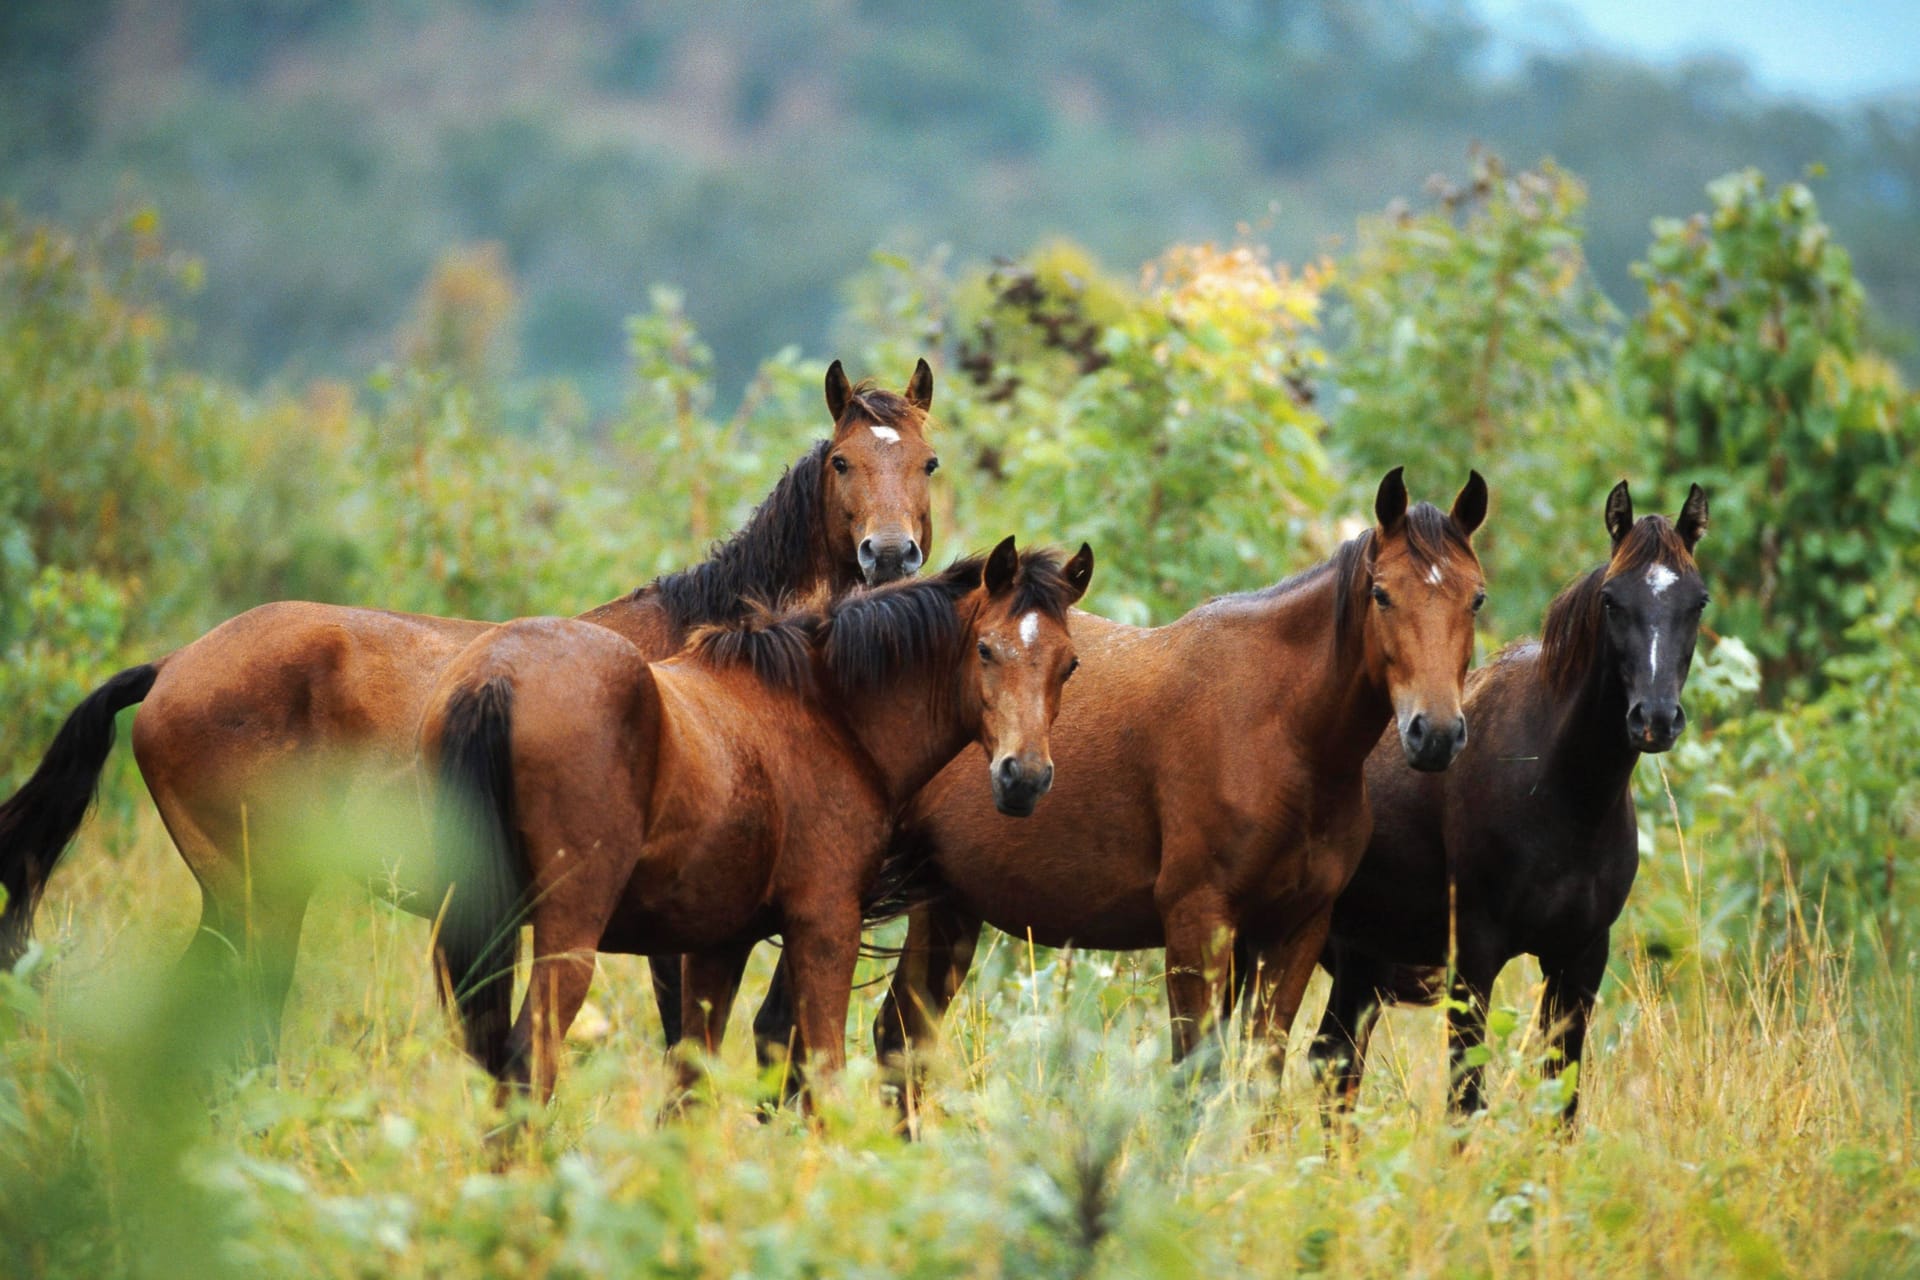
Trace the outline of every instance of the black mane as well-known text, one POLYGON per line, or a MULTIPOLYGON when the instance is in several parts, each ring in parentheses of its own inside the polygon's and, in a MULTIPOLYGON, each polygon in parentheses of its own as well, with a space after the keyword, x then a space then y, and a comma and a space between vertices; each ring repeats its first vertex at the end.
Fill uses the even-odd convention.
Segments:
POLYGON ((759 607, 754 602, 782 598, 812 586, 826 559, 824 542, 823 469, 830 441, 822 440, 789 467, 742 528, 724 541, 714 543, 705 562, 660 577, 635 592, 635 597, 652 591, 672 624, 683 631, 706 625, 730 623, 745 619, 759 607))
MULTIPOLYGON (((986 556, 959 559, 938 575, 851 592, 822 609, 774 609, 751 603, 740 623, 704 627, 690 640, 688 651, 711 665, 747 665, 767 684, 803 694, 812 691, 815 656, 841 696, 858 696, 878 690, 901 673, 948 660, 962 638, 962 619, 956 605, 980 583, 986 556)), ((1037 611, 1062 622, 1076 595, 1064 576, 1062 556, 1048 549, 1021 553, 1012 608, 1014 612, 1037 611)))

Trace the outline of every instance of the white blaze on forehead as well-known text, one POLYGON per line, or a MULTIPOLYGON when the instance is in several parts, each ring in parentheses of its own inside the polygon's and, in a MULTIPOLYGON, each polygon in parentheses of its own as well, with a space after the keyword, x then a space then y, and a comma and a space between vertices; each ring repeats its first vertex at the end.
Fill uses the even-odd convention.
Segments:
POLYGON ((1030 611, 1021 618, 1019 625, 1019 635, 1023 646, 1030 647, 1037 639, 1039 627, 1039 619, 1036 611, 1030 611))
POLYGON ((1426 579, 1429 584, 1437 586, 1441 584, 1443 580, 1443 573, 1439 565, 1436 564, 1429 567, 1426 579))
POLYGON ((892 428, 876 425, 870 425, 871 432, 881 441, 887 444, 894 444, 899 442, 900 436, 899 432, 892 428))
POLYGON ((1650 673, 1657 675, 1658 667, 1658 656, 1659 634, 1658 627, 1652 629, 1650 646, 1649 661, 1650 673))
POLYGON ((1651 566, 1646 575, 1646 581, 1653 594, 1657 596, 1661 594, 1677 580, 1677 574, 1665 565, 1657 563, 1651 566))

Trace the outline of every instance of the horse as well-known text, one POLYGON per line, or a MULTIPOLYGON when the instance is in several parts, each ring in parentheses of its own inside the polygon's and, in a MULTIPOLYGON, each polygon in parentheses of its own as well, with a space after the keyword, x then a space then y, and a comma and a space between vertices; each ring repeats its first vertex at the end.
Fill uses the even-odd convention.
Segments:
MULTIPOLYGON (((1552 1076, 1581 1063, 1590 1015, 1608 962, 1610 929, 1625 904, 1639 863, 1631 774, 1640 755, 1668 751, 1686 727, 1680 700, 1708 595, 1692 554, 1708 524, 1707 495, 1695 484, 1674 522, 1653 514, 1636 521, 1624 479, 1610 492, 1603 511, 1612 546, 1609 562, 1576 579, 1547 609, 1541 642, 1512 645, 1471 677, 1466 697, 1475 737, 1444 777, 1423 776, 1400 769, 1388 742, 1378 744, 1365 768, 1376 821, 1367 853, 1334 908, 1331 935, 1322 959, 1334 983, 1310 1056, 1341 1107, 1350 1107, 1360 1086, 1368 1040, 1383 1001, 1431 1003, 1447 992, 1453 1108, 1466 1114, 1484 1108, 1483 1067, 1473 1051, 1484 1043, 1488 995, 1502 967, 1522 953, 1537 955, 1546 984, 1538 1019, 1552 1076)), ((1569 1126, 1577 1116, 1577 1072, 1561 1113, 1569 1126)))
MULTIPOLYGON (((453 658, 492 623, 300 602, 255 607, 173 653, 114 675, 77 705, 29 781, 0 808, 0 882, 10 895, 0 922, 0 965, 12 965, 26 945, 36 904, 53 867, 85 817, 112 744, 116 712, 143 701, 132 734, 135 757, 168 831, 202 889, 203 916, 183 964, 220 966, 237 951, 246 958, 250 1042, 257 1057, 271 1059, 316 868, 296 853, 304 829, 333 829, 367 795, 412 798, 409 784, 417 728, 431 689, 453 658)), ((744 617, 750 598, 886 582, 917 572, 932 544, 928 481, 939 463, 927 437, 933 388, 931 368, 921 359, 902 394, 850 382, 838 360, 827 370, 824 393, 835 429, 789 469, 743 528, 698 566, 666 576, 579 616, 654 658, 667 658, 700 626, 744 617)), ((374 887, 414 914, 431 915, 440 902, 395 879, 370 848, 359 866, 374 887)))
POLYGON ((1167 626, 1140 629, 1076 611, 1070 629, 1083 670, 1064 698, 1053 741, 1063 778, 1042 814, 1018 824, 996 815, 967 771, 950 766, 930 783, 903 818, 893 857, 917 864, 934 889, 910 915, 908 936, 875 1028, 876 1048, 890 1066, 931 1043, 970 965, 982 921, 1036 944, 1122 950, 1165 948, 1173 1059, 1189 1059, 1232 1010, 1228 967, 1239 938, 1259 961, 1255 1016, 1277 1071, 1288 1030, 1327 932, 1332 905, 1366 845, 1371 826, 1362 767, 1382 728, 1394 722, 1406 762, 1419 770, 1445 769, 1467 738, 1459 700, 1485 584, 1470 538, 1487 514, 1487 486, 1474 472, 1447 514, 1425 503, 1411 505, 1398 467, 1377 486, 1374 526, 1340 546, 1331 560, 1265 590, 1215 599, 1167 626))
POLYGON ((588 991, 598 953, 684 953, 682 1018, 701 1049, 716 1054, 749 951, 761 938, 782 933, 797 1005, 801 1055, 829 1073, 843 1065, 846 1015, 866 903, 872 899, 897 812, 972 740, 986 749, 993 802, 1005 815, 1029 815, 1054 782, 1047 733, 1076 662, 1065 616, 1087 587, 1094 561, 1086 545, 1069 561, 1049 552, 1018 553, 1010 536, 988 556, 963 559, 935 577, 858 592, 812 612, 761 612, 732 627, 697 631, 684 654, 656 664, 612 631, 567 619, 508 623, 467 648, 442 675, 421 731, 421 766, 436 778, 436 858, 449 892, 436 950, 471 1054, 508 1090, 528 1089, 544 1102, 553 1092, 558 1046, 588 991), (533 967, 517 1020, 510 1017, 519 922, 532 925, 533 967))

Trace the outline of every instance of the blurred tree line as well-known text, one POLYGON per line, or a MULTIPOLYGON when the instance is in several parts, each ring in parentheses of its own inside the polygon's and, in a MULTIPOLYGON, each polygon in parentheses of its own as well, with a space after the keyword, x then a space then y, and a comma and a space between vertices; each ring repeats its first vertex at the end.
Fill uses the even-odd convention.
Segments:
POLYGON ((180 309, 196 362, 243 382, 349 374, 383 355, 445 244, 496 242, 520 293, 510 341, 527 376, 566 375, 602 414, 617 408, 625 362, 616 335, 656 282, 680 285, 730 399, 765 353, 826 330, 846 281, 880 241, 915 258, 945 242, 966 258, 1019 254, 1063 227, 1109 262, 1143 262, 1169 241, 1224 241, 1242 220, 1282 260, 1309 259, 1361 209, 1416 188, 1436 157, 1460 155, 1475 138, 1510 156, 1553 155, 1589 183, 1585 247, 1601 291, 1626 306, 1652 214, 1688 207, 1708 178, 1746 164, 1782 180, 1823 164, 1822 198, 1884 320, 1920 328, 1920 118, 1892 105, 1825 111, 1764 96, 1736 66, 1704 61, 1667 72, 1588 51, 1532 58, 1492 75, 1492 36, 1464 6, 1405 0, 1201 0, 1195 3, 800 3, 483 0, 16 0, 0 8, 0 195, 73 226, 149 201, 166 210, 173 237, 208 262, 207 285, 180 309))

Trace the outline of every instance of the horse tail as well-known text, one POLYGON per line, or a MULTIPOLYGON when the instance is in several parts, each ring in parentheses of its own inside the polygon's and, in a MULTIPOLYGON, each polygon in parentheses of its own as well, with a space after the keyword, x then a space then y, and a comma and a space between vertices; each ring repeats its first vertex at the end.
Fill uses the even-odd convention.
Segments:
POLYGON ((437 958, 459 1017, 468 1052, 496 1077, 505 1078, 514 1062, 510 1045, 513 985, 521 920, 532 873, 518 822, 511 751, 513 688, 507 677, 496 677, 454 693, 448 702, 440 744, 433 841, 441 882, 451 887, 437 938, 437 958))
POLYGON ((0 913, 0 968, 11 968, 25 951, 31 932, 32 918, 52 870, 84 820, 94 800, 99 779, 115 740, 115 717, 120 710, 144 701, 158 676, 157 662, 121 670, 89 694, 69 715, 30 779, 0 807, 0 884, 6 891, 5 908, 0 913))

